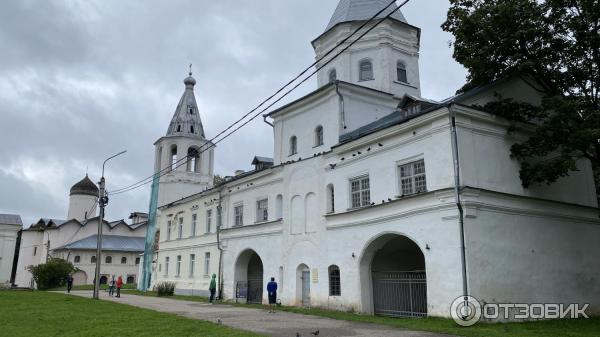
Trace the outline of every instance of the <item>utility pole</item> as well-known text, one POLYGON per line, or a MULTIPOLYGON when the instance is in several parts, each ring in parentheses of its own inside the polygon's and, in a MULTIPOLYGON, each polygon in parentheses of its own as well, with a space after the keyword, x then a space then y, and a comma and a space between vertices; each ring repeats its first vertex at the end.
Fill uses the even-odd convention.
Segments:
POLYGON ((105 184, 104 171, 106 162, 113 158, 122 154, 127 151, 123 151, 110 157, 105 160, 102 167, 102 175, 99 184, 99 192, 98 201, 100 209, 99 214, 98 230, 97 243, 96 260, 95 277, 93 297, 95 299, 99 299, 100 275, 101 258, 102 236, 102 228, 104 216, 104 209, 108 202, 108 197, 105 191, 105 184))

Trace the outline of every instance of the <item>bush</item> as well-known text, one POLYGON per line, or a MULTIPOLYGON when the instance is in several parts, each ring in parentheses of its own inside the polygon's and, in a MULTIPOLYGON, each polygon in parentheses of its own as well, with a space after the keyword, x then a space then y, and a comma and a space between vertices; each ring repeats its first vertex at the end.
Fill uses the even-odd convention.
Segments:
POLYGON ((154 289, 159 297, 168 296, 174 296, 175 284, 174 282, 162 282, 155 285, 154 289))
POLYGON ((31 273, 36 284, 39 290, 46 290, 59 287, 65 284, 68 276, 76 270, 71 263, 62 259, 52 258, 47 263, 34 266, 29 266, 28 269, 31 273))

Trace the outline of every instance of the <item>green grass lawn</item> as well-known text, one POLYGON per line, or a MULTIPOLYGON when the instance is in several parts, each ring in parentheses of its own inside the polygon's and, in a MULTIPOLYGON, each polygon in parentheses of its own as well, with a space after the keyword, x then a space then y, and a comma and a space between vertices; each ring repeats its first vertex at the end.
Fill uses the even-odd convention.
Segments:
POLYGON ((21 291, 0 291, 0 335, 13 337, 30 336, 80 336, 84 337, 117 336, 121 337, 126 336, 144 337, 149 336, 197 336, 208 337, 215 336, 250 337, 259 335, 230 328, 199 320, 195 320, 107 301, 98 301, 90 299, 54 293, 38 291, 27 292, 21 291))
MULTIPOLYGON (((435 332, 470 337, 594 337, 600 336, 600 318, 596 317, 588 319, 559 320, 515 323, 480 323, 470 327, 460 327, 452 319, 436 318, 425 318, 405 319, 365 315, 314 308, 309 309, 305 308, 280 306, 277 310, 350 321, 381 324, 405 329, 435 332)), ((196 296, 175 296, 166 298, 172 298, 178 300, 199 301, 204 302, 208 300, 204 297, 196 296)), ((236 306, 268 310, 266 306, 232 303, 226 303, 236 306)), ((154 292, 144 293, 137 291, 126 291, 133 294, 148 296, 157 296, 154 292)))

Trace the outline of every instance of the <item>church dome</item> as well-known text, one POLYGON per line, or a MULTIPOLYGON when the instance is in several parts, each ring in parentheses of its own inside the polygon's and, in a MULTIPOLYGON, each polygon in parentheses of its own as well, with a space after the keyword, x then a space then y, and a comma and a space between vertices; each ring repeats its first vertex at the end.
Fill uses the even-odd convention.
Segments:
POLYGON ((196 80, 192 77, 192 73, 190 72, 188 77, 184 79, 184 84, 187 86, 194 86, 196 84, 196 80))
POLYGON ((87 174, 86 175, 83 179, 72 186, 70 190, 70 195, 87 195, 98 196, 99 192, 99 190, 95 183, 90 180, 87 174))

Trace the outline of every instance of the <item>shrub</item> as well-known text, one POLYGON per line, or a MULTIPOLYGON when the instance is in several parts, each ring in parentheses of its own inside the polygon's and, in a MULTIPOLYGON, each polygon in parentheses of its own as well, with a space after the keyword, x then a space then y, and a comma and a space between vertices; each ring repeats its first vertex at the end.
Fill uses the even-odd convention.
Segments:
POLYGON ((39 290, 45 290, 59 287, 65 284, 68 276, 76 270, 71 263, 62 259, 52 258, 45 263, 34 266, 29 266, 28 269, 31 273, 36 284, 39 290))
POLYGON ((155 285, 154 289, 159 297, 168 296, 174 296, 175 284, 174 282, 162 282, 155 285))

